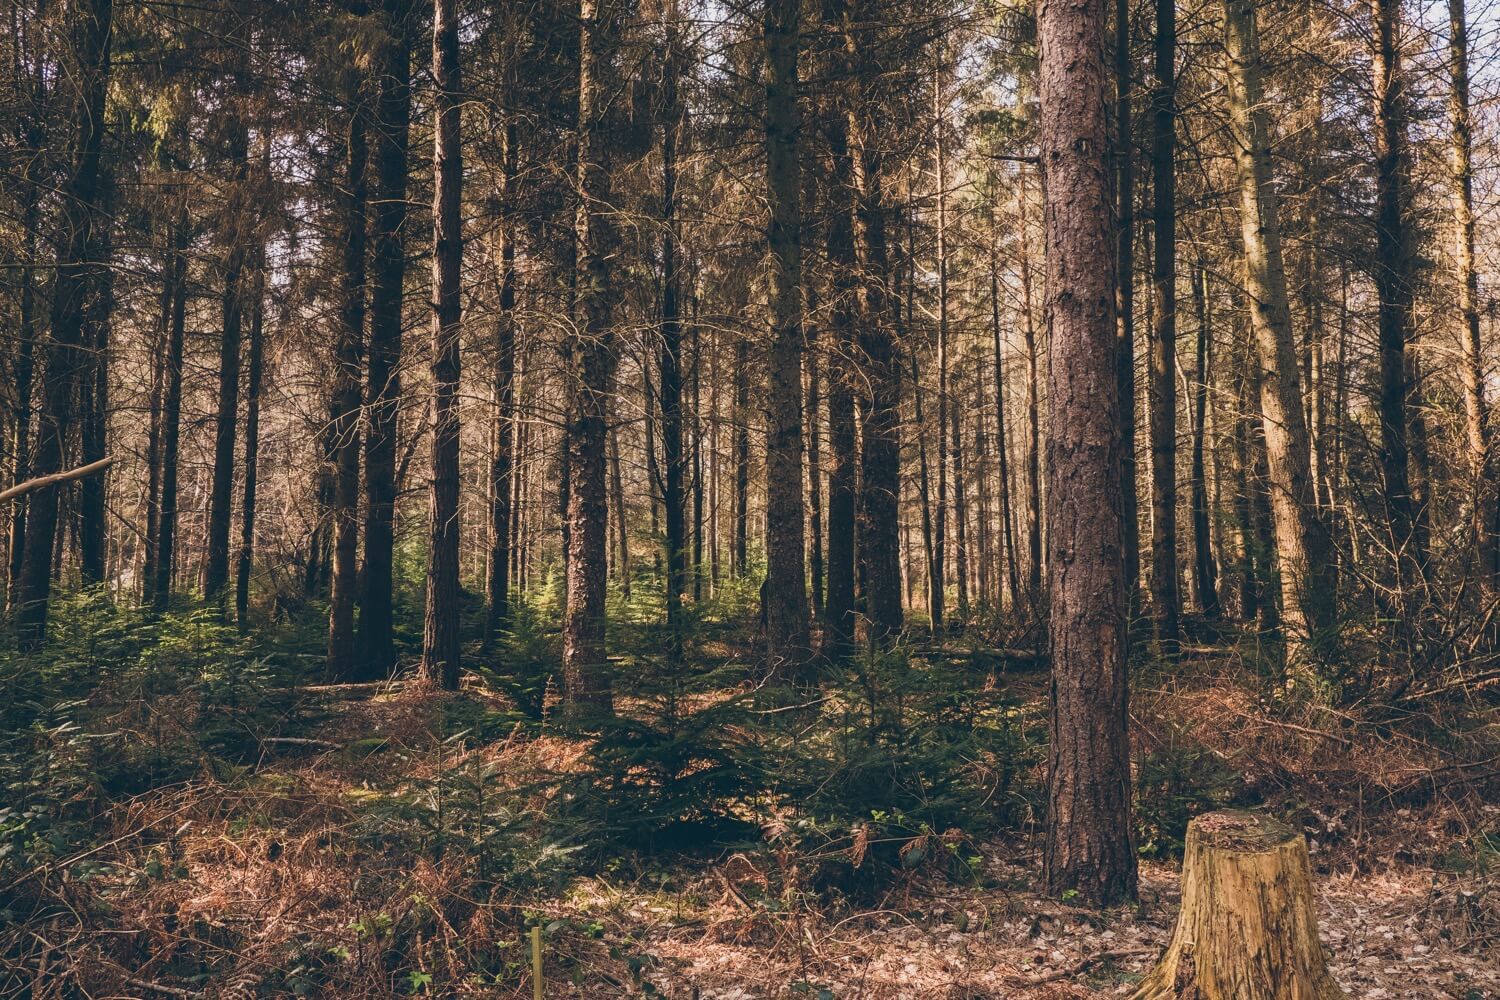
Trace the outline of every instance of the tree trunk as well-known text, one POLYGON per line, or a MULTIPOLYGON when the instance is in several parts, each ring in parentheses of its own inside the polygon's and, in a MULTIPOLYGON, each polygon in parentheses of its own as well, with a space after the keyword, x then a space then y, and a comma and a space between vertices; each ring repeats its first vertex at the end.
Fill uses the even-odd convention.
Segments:
POLYGON ((1043 0, 1038 11, 1041 60, 1041 160, 1046 179, 1047 315, 1050 329, 1048 463, 1050 638, 1053 678, 1048 822, 1044 858, 1047 888, 1055 895, 1073 891, 1094 904, 1110 905, 1136 896, 1136 863, 1131 820, 1126 655, 1127 604, 1122 555, 1120 416, 1116 363, 1116 326, 1103 54, 1103 3, 1043 0))
POLYGON ((187 251, 189 243, 187 205, 184 197, 178 208, 174 230, 169 282, 172 301, 163 362, 163 389, 161 409, 160 470, 160 494, 154 568, 154 575, 148 581, 153 609, 160 611, 168 607, 171 597, 178 515, 178 490, 187 290, 187 251))
POLYGON ((1157 639, 1162 652, 1169 657, 1175 654, 1180 639, 1180 591, 1177 561, 1177 475, 1176 266, 1175 103, 1176 89, 1175 66, 1177 34, 1175 0, 1158 0, 1156 5, 1155 84, 1152 94, 1153 229, 1154 233, 1153 290, 1154 326, 1151 343, 1150 416, 1152 445, 1152 600, 1157 639))
POLYGON ((1122 445, 1122 500, 1123 504, 1125 579, 1133 614, 1138 609, 1140 568, 1139 511, 1136 452, 1136 403, 1134 318, 1135 152, 1132 118, 1133 67, 1129 0, 1115 0, 1115 130, 1114 134, 1116 238, 1117 379, 1121 411, 1122 445))
POLYGON ((1483 592, 1492 599, 1500 589, 1500 547, 1497 542, 1495 474, 1489 452, 1488 403, 1486 398, 1485 367, 1480 330, 1478 283, 1475 255, 1475 221, 1472 160, 1473 128, 1470 106, 1468 30, 1464 0, 1449 0, 1450 35, 1449 48, 1451 87, 1449 105, 1452 140, 1451 164, 1453 189, 1454 255, 1461 327, 1459 340, 1464 360, 1462 374, 1471 481, 1471 527, 1483 592))
MULTIPOLYGON (((260 444, 260 416, 262 397, 264 343, 266 254, 264 242, 256 246, 251 295, 251 313, 247 368, 245 443, 244 466, 245 471, 240 544, 237 557, 235 599, 236 621, 242 632, 248 628, 250 588, 255 549, 259 450, 260 444)), ((270 146, 266 144, 266 157, 268 161, 270 146)), ((268 162, 263 173, 269 176, 268 162)))
MULTIPOLYGON (((683 436, 681 268, 678 258, 678 225, 677 202, 678 159, 684 111, 678 87, 682 66, 675 24, 665 100, 668 110, 662 136, 663 184, 663 277, 660 332, 658 392, 661 417, 662 465, 662 501, 664 510, 666 579, 664 587, 666 614, 675 653, 680 655, 683 629, 682 600, 687 589, 687 546, 684 497, 685 470, 683 436)), ((695 472, 695 499, 698 505, 694 543, 696 564, 701 561, 701 492, 695 472)), ((695 435, 694 460, 696 468, 697 450, 695 435)), ((698 417, 695 397, 694 418, 698 417)), ((696 398, 696 367, 694 381, 696 398)))
POLYGON ((493 254, 499 314, 496 320, 494 347, 492 450, 488 482, 489 500, 489 552, 486 585, 486 614, 482 645, 490 647, 509 618, 511 581, 510 572, 513 544, 511 499, 515 461, 516 274, 515 257, 518 232, 514 200, 518 133, 513 120, 503 126, 499 202, 500 220, 493 254))
POLYGON ((1205 463, 1205 436, 1209 398, 1208 388, 1210 353, 1212 344, 1209 307, 1207 295, 1207 271, 1200 264, 1192 278, 1197 320, 1196 357, 1192 445, 1191 494, 1194 553, 1194 581, 1198 608, 1205 618, 1216 618, 1220 613, 1216 568, 1212 548, 1205 463))
POLYGON ((799 68, 800 0, 770 0, 765 11, 765 40, 769 73, 766 92, 767 196, 770 208, 768 240, 772 260, 770 279, 771 342, 768 358, 768 400, 766 414, 766 619, 767 669, 774 672, 797 673, 808 656, 808 635, 803 494, 804 439, 802 413, 802 220, 799 136, 801 130, 799 68))
POLYGON ((1132 996, 1132 1000, 1341 1000, 1345 995, 1328 971, 1318 932, 1311 875, 1305 839, 1285 824, 1258 814, 1232 810, 1206 814, 1192 819, 1187 832, 1180 915, 1165 955, 1132 996))
POLYGON ((459 409, 462 239, 461 214, 462 183, 460 45, 456 0, 434 0, 432 71, 435 85, 433 309, 431 357, 433 439, 422 673, 448 690, 458 689, 461 655, 459 625, 460 470, 459 466, 460 424, 459 409))
POLYGON ((1396 558, 1398 601, 1405 602, 1416 587, 1423 554, 1417 550, 1416 512, 1410 473, 1410 444, 1407 425, 1410 387, 1407 352, 1412 330, 1412 250, 1405 218, 1409 165, 1407 153, 1407 98, 1401 58, 1401 17, 1399 0, 1371 0, 1373 93, 1375 102, 1376 244, 1374 275, 1379 304, 1378 327, 1380 386, 1381 460, 1389 522, 1390 543, 1396 558))
POLYGON ((580 321, 569 348, 575 365, 566 431, 569 465, 567 597, 563 633, 563 669, 568 711, 576 717, 612 712, 611 684, 605 650, 608 503, 606 486, 607 406, 614 368, 614 307, 617 295, 612 269, 617 237, 611 188, 610 99, 614 93, 618 39, 622 12, 619 0, 582 0, 576 183, 579 198, 576 219, 580 321))
MULTIPOLYGON (((1000 316, 998 270, 998 264, 992 252, 990 262, 990 283, 991 331, 994 360, 994 383, 996 422, 996 448, 998 459, 998 485, 1004 554, 1003 558, 1012 601, 1017 602, 1021 594, 1013 528, 1011 483, 1009 465, 1004 364, 1000 316)), ((1003 606, 1003 597, 997 603, 1003 606)))
MULTIPOLYGON (((84 337, 90 291, 98 286, 98 241, 106 221, 100 217, 100 156, 105 126, 104 112, 106 87, 110 69, 110 45, 113 8, 112 0, 92 0, 77 5, 72 31, 75 136, 71 139, 69 172, 63 182, 61 233, 52 293, 49 339, 46 344, 42 401, 36 446, 29 473, 35 478, 63 470, 66 437, 74 420, 73 403, 80 373, 86 369, 84 337)), ((57 552, 59 489, 42 489, 29 497, 21 570, 17 583, 15 624, 22 650, 38 648, 45 643, 54 557, 57 552)))
MULTIPOLYGON (((222 268, 221 329, 212 482, 207 526, 206 557, 202 579, 204 598, 226 610, 233 508, 240 387, 245 265, 249 250, 252 213, 250 208, 248 127, 240 110, 229 110, 227 147, 231 173, 226 213, 227 229, 222 235, 226 255, 222 268)), ((233 19, 228 35, 242 47, 247 44, 249 14, 233 2, 228 9, 233 19)))
POLYGON ((731 551, 731 575, 738 578, 748 574, 748 516, 750 473, 750 442, 749 421, 750 359, 749 342, 742 333, 736 333, 734 360, 733 445, 734 462, 733 533, 731 551))
POLYGON ((616 531, 617 557, 614 563, 615 575, 619 581, 622 597, 629 602, 631 596, 632 570, 629 540, 629 511, 624 491, 617 421, 611 420, 608 433, 608 454, 611 495, 610 506, 614 514, 612 521, 616 531))
POLYGON ((1246 258, 1246 290, 1250 299, 1253 336, 1260 370, 1260 405, 1266 445, 1289 667, 1297 675, 1325 660, 1333 622, 1331 600, 1323 574, 1330 558, 1327 532, 1316 511, 1311 478, 1308 435, 1304 414, 1281 247, 1278 195, 1273 180, 1266 111, 1262 96, 1260 47, 1253 4, 1245 0, 1225 0, 1228 93, 1240 190, 1242 234, 1246 258))
POLYGON ((368 186, 367 175, 368 147, 362 82, 355 82, 349 106, 346 141, 343 264, 339 322, 333 346, 333 385, 329 417, 333 442, 334 492, 330 515, 333 537, 326 661, 328 682, 352 681, 358 657, 354 641, 354 613, 358 571, 360 420, 366 298, 366 251, 368 186))
POLYGON ((855 248, 862 281, 859 291, 861 318, 858 345, 864 386, 860 478, 859 563, 865 586, 865 612, 871 643, 881 646, 891 641, 903 628, 899 535, 901 384, 901 364, 895 341, 896 316, 887 235, 888 206, 883 187, 883 155, 875 138, 877 125, 870 117, 877 109, 870 96, 877 71, 870 32, 887 17, 880 0, 865 0, 859 6, 859 28, 849 33, 850 49, 856 55, 856 101, 848 111, 850 158, 853 169, 855 248))
MULTIPOLYGON (((96 258, 98 263, 88 295, 83 338, 88 353, 79 388, 80 426, 80 464, 87 465, 103 460, 108 450, 111 331, 114 290, 112 267, 113 243, 111 220, 114 216, 115 186, 113 172, 105 169, 99 197, 103 218, 96 236, 96 258)), ((78 546, 80 579, 85 586, 98 585, 106 579, 108 542, 106 500, 107 472, 83 479, 78 486, 79 542, 78 546)))
POLYGON ((1034 614, 1042 607, 1042 577, 1044 566, 1042 534, 1042 498, 1040 464, 1041 456, 1039 352, 1032 299, 1032 279, 1027 218, 1028 194, 1023 180, 1020 191, 1021 219, 1023 237, 1021 241, 1021 276, 1024 348, 1026 353, 1027 375, 1026 409, 1027 417, 1027 452, 1026 456, 1027 490, 1028 566, 1027 599, 1034 614))
POLYGON ((371 236, 371 282, 365 392, 366 428, 364 445, 365 518, 359 602, 358 669, 363 679, 388 677, 396 662, 393 635, 393 578, 397 443, 406 259, 403 229, 406 218, 411 104, 412 0, 384 0, 383 10, 388 37, 378 64, 373 156, 375 195, 371 236))

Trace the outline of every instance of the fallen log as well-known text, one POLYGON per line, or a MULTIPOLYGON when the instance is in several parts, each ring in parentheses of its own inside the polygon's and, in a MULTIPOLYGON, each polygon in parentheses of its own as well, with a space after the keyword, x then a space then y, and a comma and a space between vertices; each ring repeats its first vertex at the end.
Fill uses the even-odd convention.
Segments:
POLYGON ((113 463, 113 456, 107 456, 92 463, 73 469, 41 476, 18 484, 0 492, 0 503, 41 489, 87 477, 103 471, 113 463))
POLYGON ((1305 838, 1285 824, 1257 813, 1233 810, 1205 814, 1193 820, 1187 831, 1180 914, 1169 946, 1154 970, 1145 978, 1130 1000, 1342 1000, 1346 997, 1329 972, 1317 929, 1310 869, 1305 838))

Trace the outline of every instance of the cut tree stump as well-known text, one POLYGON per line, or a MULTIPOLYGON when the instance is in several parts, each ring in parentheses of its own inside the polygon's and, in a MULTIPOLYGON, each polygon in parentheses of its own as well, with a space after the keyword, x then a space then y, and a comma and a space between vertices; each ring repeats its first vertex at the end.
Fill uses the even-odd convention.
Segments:
POLYGON ((1341 1000, 1346 996, 1329 974, 1318 933, 1306 839, 1282 822, 1256 813, 1234 810, 1209 813, 1194 819, 1188 827, 1183 874, 1181 911, 1168 949, 1131 1000, 1341 1000))

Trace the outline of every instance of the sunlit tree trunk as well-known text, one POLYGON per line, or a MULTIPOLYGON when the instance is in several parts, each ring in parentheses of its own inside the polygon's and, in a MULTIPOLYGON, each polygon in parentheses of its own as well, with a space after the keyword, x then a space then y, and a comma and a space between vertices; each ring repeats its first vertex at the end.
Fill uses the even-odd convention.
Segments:
POLYGON ((1225 0, 1228 95, 1240 191, 1241 225, 1252 330, 1260 371, 1260 406, 1267 458, 1289 669, 1296 676, 1326 659, 1331 635, 1333 605, 1324 575, 1330 556, 1327 532, 1315 508, 1308 440, 1281 246, 1278 197, 1273 180, 1266 107, 1262 96, 1260 47, 1253 5, 1246 0, 1225 0))
POLYGON ((1451 161, 1453 192, 1454 255, 1460 324, 1460 343, 1464 360, 1462 375, 1472 494, 1472 536, 1478 558, 1481 586, 1490 598, 1500 589, 1500 558, 1496 542, 1496 498, 1493 463, 1489 455, 1490 443, 1484 361, 1480 331, 1478 284, 1475 249, 1475 226, 1473 162, 1473 128, 1470 101, 1469 68, 1469 33, 1464 0, 1449 0, 1449 66, 1451 81, 1449 107, 1452 142, 1451 161))
POLYGON ((1038 8, 1041 64, 1041 163, 1045 178, 1046 308, 1050 333, 1048 459, 1050 642, 1052 670, 1048 821, 1044 853, 1045 885, 1054 894, 1074 893, 1093 904, 1110 905, 1136 896, 1136 860, 1132 834, 1126 657, 1127 600, 1124 576, 1121 489, 1121 428, 1116 362, 1117 335, 1105 101, 1107 84, 1103 59, 1104 13, 1101 1, 1043 0, 1038 8))

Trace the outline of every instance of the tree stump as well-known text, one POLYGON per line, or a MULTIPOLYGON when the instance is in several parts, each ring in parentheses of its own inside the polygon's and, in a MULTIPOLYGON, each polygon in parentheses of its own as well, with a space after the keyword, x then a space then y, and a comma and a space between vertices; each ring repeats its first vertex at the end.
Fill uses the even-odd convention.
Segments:
POLYGON ((1187 832, 1180 913, 1169 948, 1131 1000, 1342 1000, 1346 996, 1328 972, 1318 932, 1305 837, 1279 821, 1255 813, 1230 810, 1206 814, 1191 821, 1187 832))

